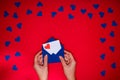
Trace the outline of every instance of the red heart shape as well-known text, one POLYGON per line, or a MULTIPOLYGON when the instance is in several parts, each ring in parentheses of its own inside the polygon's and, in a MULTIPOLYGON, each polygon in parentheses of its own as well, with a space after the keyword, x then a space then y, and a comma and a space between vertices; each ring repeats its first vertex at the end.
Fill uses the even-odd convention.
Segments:
POLYGON ((45 49, 50 49, 50 44, 47 44, 45 47, 45 49))

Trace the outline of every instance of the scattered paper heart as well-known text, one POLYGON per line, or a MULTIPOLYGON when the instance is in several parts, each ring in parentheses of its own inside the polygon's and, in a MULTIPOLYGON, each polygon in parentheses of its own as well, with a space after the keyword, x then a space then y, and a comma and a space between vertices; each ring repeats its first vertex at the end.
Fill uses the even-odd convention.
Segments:
POLYGON ((82 9, 80 10, 82 14, 85 14, 87 10, 86 9, 82 9))
POLYGON ((99 12, 100 17, 103 18, 104 16, 104 12, 100 11, 102 12, 99 12))
POLYGON ((17 42, 20 42, 20 36, 19 36, 15 38, 16 43, 17 42))
POLYGON ((10 55, 6 55, 5 58, 6 62, 7 61, 10 59, 10 55))
POLYGON ((6 29, 7 31, 12 32, 12 27, 10 26, 9 25, 6 29))
POLYGON ((64 10, 63 6, 60 6, 58 9, 59 12, 63 12, 64 10))
POLYGON ((97 9, 99 8, 99 4, 93 4, 93 6, 96 10, 97 9))
POLYGON ((14 11, 13 18, 17 19, 18 17, 17 13, 15 12, 14 11))
POLYGON ((22 2, 16 2, 14 3, 17 8, 20 7, 21 3, 22 2))
POLYGON ((5 44, 6 48, 7 47, 9 46, 11 42, 10 41, 6 41, 5 44))
POLYGON ((7 11, 4 11, 4 17, 7 17, 9 14, 7 11))

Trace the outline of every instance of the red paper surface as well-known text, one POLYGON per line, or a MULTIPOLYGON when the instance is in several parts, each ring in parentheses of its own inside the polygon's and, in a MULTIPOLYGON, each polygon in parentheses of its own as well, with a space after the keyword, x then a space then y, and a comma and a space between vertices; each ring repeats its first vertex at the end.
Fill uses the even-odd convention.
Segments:
MULTIPOLYGON (((59 39, 64 46, 64 48, 72 53, 77 63, 76 70, 76 79, 79 80, 120 80, 120 45, 120 25, 119 27, 120 21, 120 1, 118 0, 68 0, 40 0, 41 3, 42 1, 43 6, 41 7, 37 7, 37 2, 38 4, 39 0, 0 0, 0 80, 38 80, 38 77, 33 67, 33 63, 35 54, 40 50, 41 50, 42 44, 47 41, 50 37, 55 37, 53 38, 59 39), (76 9, 75 10, 71 10, 70 5, 72 4, 76 5, 76 9), (63 12, 59 12, 58 9, 61 6, 65 7, 63 12), (100 57, 101 53, 105 53, 105 58, 103 61, 100 57), (22 4, 18 7, 17 7, 13 4, 16 2, 20 2, 22 4), (18 15, 18 19, 13 18, 13 15, 15 11, 18 15), (18 30, 17 25, 18 23, 22 23, 22 28, 18 30), (12 32, 7 31, 6 28, 9 26, 13 27, 12 28, 12 32), (103 44, 100 40, 101 36, 102 37, 106 38, 106 40, 103 44), (9 46, 7 48, 5 45, 6 40, 11 42, 9 46), (114 53, 110 50, 109 46, 114 46, 115 48, 114 53), (105 29, 101 27, 102 22, 107 24, 107 25, 105 29), (26 12, 29 8, 32 12, 32 14, 27 15, 26 12), (99 14, 100 11, 104 12, 104 17, 101 18, 99 14), (71 14, 75 17, 72 19, 68 19, 68 14, 71 14), (93 7, 93 4, 99 4, 98 10, 93 7), (81 13, 80 9, 86 9, 86 13, 84 14, 81 13), (54 18, 51 16, 51 12, 55 12, 57 13, 54 18), (6 17, 4 17, 4 11, 6 11, 10 14, 6 17), (110 34, 111 31, 114 31, 115 35, 114 37, 111 37, 110 34), (16 42, 15 39, 18 36, 20 36, 20 42, 16 42), (112 21, 116 21, 117 25, 118 26, 112 26, 112 21), (21 53, 21 56, 14 56, 17 51, 21 53), (108 12, 108 8, 112 8, 114 12, 110 13, 108 12), (10 59, 6 61, 5 57, 6 55, 10 55, 10 59), (116 64, 116 68, 112 68, 111 66, 112 62, 116 64), (38 11, 42 11, 42 16, 37 16, 38 11), (88 17, 88 13, 92 13, 93 15, 91 19, 88 17), (14 70, 12 69, 13 65, 16 65, 18 70, 14 70), (102 71, 105 70, 105 75, 103 76, 101 75, 101 71, 102 71)), ((49 64, 49 73, 48 80, 66 80, 62 67, 61 63, 55 63, 53 64, 49 64)))

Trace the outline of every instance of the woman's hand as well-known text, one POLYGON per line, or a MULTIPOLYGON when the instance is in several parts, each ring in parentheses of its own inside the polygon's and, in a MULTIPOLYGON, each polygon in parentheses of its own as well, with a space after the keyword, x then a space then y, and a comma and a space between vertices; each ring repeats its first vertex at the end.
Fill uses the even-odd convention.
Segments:
POLYGON ((44 64, 43 62, 42 51, 41 51, 37 53, 34 60, 34 65, 35 71, 36 71, 38 75, 40 80, 47 80, 48 78, 48 56, 46 54, 44 58, 44 64))
POLYGON ((62 56, 59 56, 60 59, 62 64, 65 75, 68 80, 75 80, 75 72, 76 62, 73 57, 71 53, 65 50, 64 53, 65 53, 64 57, 65 55, 64 59, 62 56))

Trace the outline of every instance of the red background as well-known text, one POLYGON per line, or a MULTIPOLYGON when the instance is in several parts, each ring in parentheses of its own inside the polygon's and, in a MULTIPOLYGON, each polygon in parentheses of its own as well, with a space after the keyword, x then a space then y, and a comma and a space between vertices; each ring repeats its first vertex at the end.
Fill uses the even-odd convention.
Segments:
MULTIPOLYGON (((119 25, 120 21, 120 1, 118 0, 83 0, 48 0, 41 0, 42 4, 43 2, 43 7, 38 7, 36 6, 39 0, 0 0, 0 80, 38 80, 38 77, 33 67, 33 63, 35 54, 40 50, 41 50, 41 45, 45 42, 51 37, 53 37, 60 40, 61 42, 67 50, 71 51, 77 63, 76 74, 76 76, 77 80, 120 80, 120 49, 119 51, 120 45, 120 38, 119 40, 120 34, 120 29, 119 25), (20 1, 21 3, 20 7, 18 9, 14 4, 15 1, 20 1), (118 26, 114 28, 111 24, 114 19, 117 22, 118 26), (6 26, 12 26, 13 31, 11 32, 6 31, 6 26), (76 5, 76 10, 72 11, 70 7, 71 3, 76 5), (26 16, 26 12, 27 8, 32 10, 32 14, 26 16), (101 60, 100 56, 102 52, 106 54, 105 60, 101 60), (17 29, 16 24, 20 22, 22 23, 22 29, 17 29), (19 43, 15 42, 14 39, 18 36, 20 36, 21 40, 19 43), (106 38, 106 42, 105 43, 101 43, 100 41, 100 37, 104 37, 106 38), (11 43, 9 47, 5 47, 5 41, 8 41, 7 40, 11 41, 11 43), (115 51, 114 53, 110 51, 109 46, 113 46, 111 45, 115 46, 115 51), (111 31, 115 31, 115 37, 111 38, 109 34, 111 31), (64 12, 58 12, 58 8, 61 6, 65 7, 64 8, 64 12), (19 58, 14 55, 16 51, 18 51, 22 54, 19 58), (57 12, 57 14, 53 19, 51 16, 51 12, 53 11, 57 12), (15 19, 12 17, 14 12, 17 12, 18 16, 18 19, 15 19), (74 15, 74 19, 70 20, 68 17, 69 12, 70 13, 74 15), (102 10, 105 14, 103 18, 100 18, 99 13, 102 10), (100 24, 105 22, 106 24, 107 22, 107 26, 104 30, 100 24), (12 70, 12 67, 14 64, 17 65, 18 70, 16 71, 12 70), (101 76, 100 72, 103 70, 107 70, 105 76, 101 76), (88 11, 84 14, 83 14, 79 11, 83 8, 84 8, 88 11), (9 16, 5 18, 4 17, 4 11, 8 11, 9 12, 9 16), (115 69, 111 68, 111 64, 116 61, 116 67, 115 69), (113 13, 108 13, 107 10, 110 6, 113 10, 113 13), (95 3, 99 4, 99 8, 98 9, 94 9, 93 4, 97 4, 95 3), (92 19, 89 18, 87 14, 90 12, 94 14, 93 15, 92 19), (5 59, 5 55, 6 55, 10 54, 10 58, 7 62, 5 59), (37 16, 37 13, 40 11, 44 12, 42 16, 37 16)), ((63 72, 61 63, 55 63, 53 64, 49 64, 49 80, 65 80, 65 77, 63 72)))

